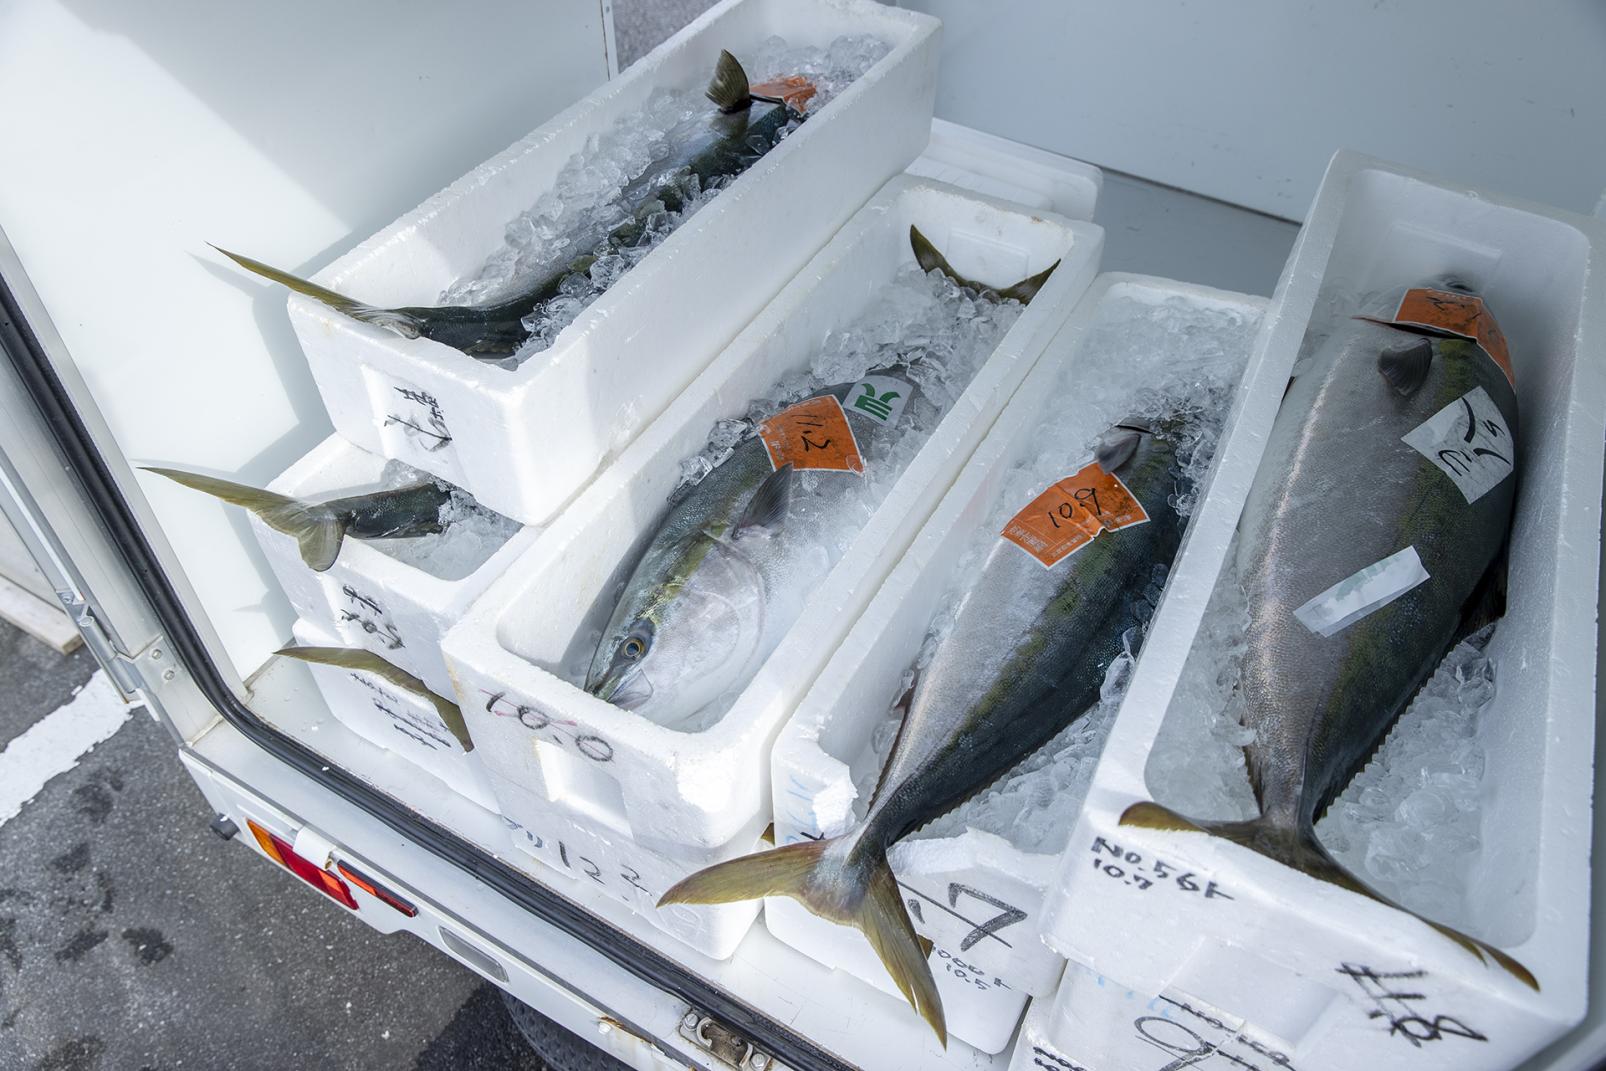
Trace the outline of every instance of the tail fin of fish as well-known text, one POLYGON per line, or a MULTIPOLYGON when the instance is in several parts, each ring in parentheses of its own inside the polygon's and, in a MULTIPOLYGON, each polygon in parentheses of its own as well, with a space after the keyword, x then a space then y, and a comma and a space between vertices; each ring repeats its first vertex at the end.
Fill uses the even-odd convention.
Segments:
POLYGON ((706 96, 722 113, 730 114, 748 107, 752 100, 748 76, 738 60, 728 51, 722 50, 716 65, 714 74, 706 90, 706 96))
POLYGON ((954 270, 945 257, 915 225, 910 226, 910 243, 917 262, 923 272, 939 271, 958 285, 984 293, 996 294, 1000 299, 1017 301, 1027 305, 1047 281, 1059 264, 1058 260, 1042 271, 1019 281, 1006 288, 998 289, 962 276, 954 270))
POLYGON ((431 703, 444 724, 465 751, 473 751, 474 745, 459 706, 438 695, 420 679, 395 666, 375 653, 359 648, 308 646, 294 646, 280 649, 275 654, 309 662, 371 673, 406 691, 415 694, 431 703))
POLYGON ((850 857, 842 840, 800 842, 716 865, 697 872, 669 889, 660 900, 660 906, 676 903, 701 904, 731 903, 766 896, 786 896, 798 901, 818 916, 862 931, 906 999, 928 1023, 946 1048, 947 1034, 943 1008, 926 957, 901 898, 894 875, 883 853, 850 857))
POLYGON ((1510 955, 1478 939, 1424 917, 1376 892, 1332 858, 1310 830, 1291 830, 1264 817, 1232 822, 1196 822, 1154 802, 1139 802, 1128 807, 1120 819, 1120 825, 1159 830, 1198 832, 1215 835, 1304 873, 1414 916, 1487 964, 1490 960, 1537 992, 1541 987, 1529 970, 1510 955))
POLYGON ((245 508, 258 515, 269 527, 296 538, 303 561, 312 569, 321 572, 331 567, 338 556, 349 519, 327 506, 306 502, 284 495, 188 471, 146 466, 145 471, 157 473, 183 485, 245 508))
POLYGON ((421 318, 401 309, 384 309, 369 305, 256 260, 214 245, 212 247, 244 269, 313 299, 356 320, 385 328, 405 338, 418 338, 423 332, 425 325, 421 318))

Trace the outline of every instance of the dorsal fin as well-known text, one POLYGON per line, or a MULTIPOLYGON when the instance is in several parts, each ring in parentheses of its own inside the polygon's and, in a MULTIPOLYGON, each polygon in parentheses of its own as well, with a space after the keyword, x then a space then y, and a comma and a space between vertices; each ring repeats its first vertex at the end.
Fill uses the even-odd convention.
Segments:
POLYGON ((748 107, 752 100, 747 75, 738 60, 727 50, 722 50, 706 92, 708 98, 722 113, 729 114, 748 107))
POLYGON ((790 501, 793 467, 788 463, 775 470, 762 482, 749 501, 742 516, 733 529, 733 535, 737 536, 750 529, 758 527, 771 528, 779 527, 785 520, 790 501))

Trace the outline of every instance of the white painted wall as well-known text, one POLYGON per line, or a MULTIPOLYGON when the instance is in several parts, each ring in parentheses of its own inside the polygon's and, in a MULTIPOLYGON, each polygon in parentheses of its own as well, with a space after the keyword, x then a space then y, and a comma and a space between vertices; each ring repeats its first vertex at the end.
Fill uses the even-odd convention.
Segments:
MULTIPOLYGON (((322 266, 607 78, 606 0, 492 0, 467 8, 421 0, 288 0, 256 4, 182 0, 7 0, 0 13, 0 221, 121 451, 134 463, 190 466, 263 484, 327 435, 329 426, 286 316, 284 294, 224 265, 205 243, 228 245, 296 271, 322 266)), ((239 513, 175 486, 150 499, 195 595, 242 673, 288 636, 291 615, 239 513)))
POLYGON ((1596 0, 934 0, 903 0, 903 5, 939 15, 946 23, 937 112, 946 118, 1128 173, 1285 217, 1302 219, 1331 153, 1346 147, 1575 211, 1590 212, 1606 183, 1606 3, 1596 0))

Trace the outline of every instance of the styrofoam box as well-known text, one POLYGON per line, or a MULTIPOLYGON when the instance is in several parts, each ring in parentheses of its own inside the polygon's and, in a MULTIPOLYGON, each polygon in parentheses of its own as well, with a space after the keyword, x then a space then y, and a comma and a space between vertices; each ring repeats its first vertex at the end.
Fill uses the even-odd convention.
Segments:
POLYGON ((1281 1071, 1304 1064, 1290 1061, 1286 1053, 1262 1043, 1213 1012, 1178 999, 1141 993, 1071 960, 1053 999, 1035 999, 1023 1019, 1010 1063, 1010 1071, 1153 1071, 1157 1068, 1235 1069, 1239 1071, 1281 1071))
POLYGON ((1606 430, 1606 276, 1606 228, 1600 221, 1514 201, 1345 152, 1334 157, 1279 284, 1218 459, 1216 476, 1164 598, 1066 856, 1047 920, 1047 941, 1069 957, 1134 988, 1199 1008, 1288 1057, 1301 1071, 1400 1066, 1461 1069, 1510 1067, 1580 1018, 1585 1009, 1597 587, 1603 434, 1606 430), (1475 933, 1523 962, 1543 987, 1537 993, 1406 914, 1308 877, 1216 837, 1121 827, 1117 819, 1131 802, 1153 798, 1144 769, 1218 576, 1307 323, 1327 296, 1418 283, 1448 271, 1486 294, 1510 343, 1521 416, 1521 468, 1510 555, 1508 610, 1490 644, 1498 692, 1479 722, 1487 759, 1481 852, 1471 865, 1467 886, 1475 933), (1144 890, 1089 865, 1091 854, 1120 850, 1119 873, 1166 862, 1172 875, 1192 871, 1190 882, 1156 881, 1144 890), (1378 973, 1378 980, 1341 973, 1348 965, 1378 973), (1201 895, 1211 881, 1232 899, 1201 895))
MULTIPOLYGON (((307 663, 316 686, 335 718, 365 740, 400 756, 488 810, 495 811, 499 808, 483 768, 474 752, 465 752, 429 700, 405 690, 373 673, 316 663, 307 663)), ((337 635, 304 619, 296 621, 291 633, 299 646, 345 647, 337 635)))
POLYGON ((904 176, 888 184, 640 439, 577 500, 447 636, 444 647, 467 714, 509 818, 530 826, 504 785, 563 803, 569 812, 609 826, 649 850, 674 855, 689 869, 741 853, 770 822, 768 749, 777 730, 1090 281, 1102 247, 1100 228, 904 176), (914 223, 947 253, 958 271, 984 279, 1019 279, 1059 259, 1061 265, 1001 341, 836 566, 813 592, 794 626, 723 717, 703 733, 676 732, 606 703, 555 674, 640 539, 656 525, 686 457, 699 451, 716 420, 737 416, 788 374, 808 367, 826 334, 862 316, 901 267, 912 262, 907 233, 914 223))
POLYGON ((872 34, 893 45, 890 52, 654 250, 560 334, 553 346, 510 372, 428 339, 407 340, 292 294, 290 316, 337 432, 368 451, 404 460, 466 489, 488 507, 523 522, 542 523, 659 414, 858 207, 920 153, 929 136, 940 24, 932 18, 863 0, 725 0, 622 74, 318 273, 316 281, 375 305, 433 305, 449 282, 474 273, 501 242, 504 224, 533 203, 587 139, 638 108, 660 87, 703 91, 721 49, 748 55, 770 35, 822 47, 841 34, 872 34))
POLYGON ((907 169, 908 173, 1052 211, 1071 219, 1092 220, 1102 185, 1102 173, 1097 167, 938 118, 932 120, 930 140, 921 155, 907 169))
MULTIPOLYGON (((622 831, 605 822, 593 820, 537 792, 499 780, 493 785, 516 851, 509 860, 517 865, 526 860, 532 873, 543 879, 555 872, 595 888, 625 904, 657 927, 704 955, 723 961, 735 953, 762 906, 760 901, 713 906, 674 904, 660 908, 656 905, 663 892, 691 870, 683 859, 644 847, 622 831)), ((733 855, 769 847, 755 835, 733 855)))
MULTIPOLYGON (((1081 347, 1109 298, 1155 303, 1175 297, 1206 308, 1241 310, 1258 318, 1266 299, 1159 279, 1113 273, 1099 276, 866 609, 783 729, 771 754, 776 843, 840 835, 851 826, 855 788, 849 767, 887 718, 886 697, 894 696, 958 579, 956 571, 986 520, 996 515, 1003 482, 1022 459, 1042 453, 1039 429, 1052 407, 1067 443, 1089 442, 1118 414, 1103 414, 1073 396, 1069 385, 1106 374, 1081 347)), ((990 1053, 1006 1047, 1027 996, 1051 993, 1064 961, 1038 940, 1044 898, 1058 871, 1059 853, 1030 853, 989 832, 971 829, 956 837, 906 841, 893 854, 895 870, 908 899, 921 904, 915 928, 937 946, 930 961, 938 978, 961 971, 969 984, 944 997, 951 1033, 990 1053), (997 927, 1001 915, 1014 920, 997 927)), ((788 898, 767 901, 765 920, 772 933, 811 957, 896 993, 886 972, 860 931, 819 919, 788 898)), ((1160 381, 1168 369, 1125 369, 1118 374, 1160 381)))
MULTIPOLYGON (((272 529, 251 514, 251 524, 271 568, 295 611, 312 625, 337 637, 335 645, 367 648, 424 681, 436 693, 450 699, 456 694, 439 647, 446 629, 464 613, 472 601, 532 543, 540 530, 529 526, 519 530, 479 568, 460 580, 445 580, 385 554, 382 541, 369 542, 347 536, 331 569, 316 573, 302 561, 295 539, 272 529)), ((269 491, 316 501, 374 490, 387 461, 331 435, 269 484, 269 491)))

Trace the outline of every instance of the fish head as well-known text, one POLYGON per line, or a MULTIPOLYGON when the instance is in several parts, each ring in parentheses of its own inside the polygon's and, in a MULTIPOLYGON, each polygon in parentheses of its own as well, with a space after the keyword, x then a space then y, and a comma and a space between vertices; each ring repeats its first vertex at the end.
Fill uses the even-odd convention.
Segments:
POLYGON ((585 688, 599 698, 663 724, 675 726, 736 686, 758 650, 764 617, 764 596, 761 578, 750 558, 729 541, 699 532, 672 555, 660 576, 627 592, 597 649, 585 688))

